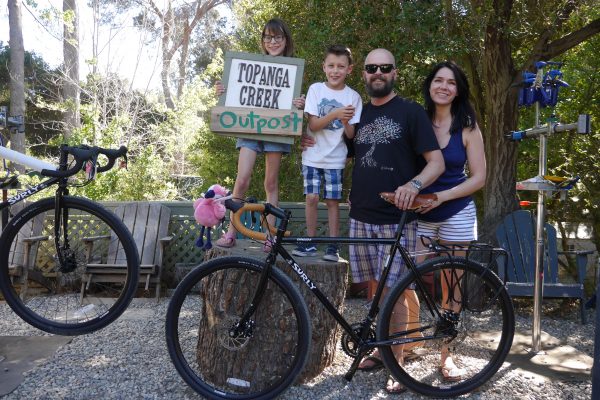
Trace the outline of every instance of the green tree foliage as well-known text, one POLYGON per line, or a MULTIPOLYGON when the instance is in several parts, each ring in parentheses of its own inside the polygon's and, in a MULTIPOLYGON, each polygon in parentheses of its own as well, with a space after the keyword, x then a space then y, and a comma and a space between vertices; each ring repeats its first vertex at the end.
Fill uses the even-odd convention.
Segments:
MULTIPOLYGON (((25 65, 24 71, 26 111, 25 118, 27 147, 34 156, 44 156, 50 151, 45 145, 60 127, 61 113, 59 108, 47 105, 55 101, 60 87, 54 78, 56 71, 49 67, 47 63, 37 54, 26 51, 24 59, 25 65)), ((10 100, 9 85, 10 76, 8 69, 10 54, 9 47, 0 42, 0 105, 8 105, 10 100)))
MULTIPOLYGON (((90 74, 83 87, 82 106, 82 128, 74 133, 67 141, 72 144, 88 144, 111 148, 115 148, 125 144, 128 148, 128 171, 115 169, 99 175, 93 183, 75 190, 76 192, 97 200, 161 200, 174 198, 176 194, 175 186, 169 178, 175 155, 177 137, 171 134, 166 136, 160 128, 164 122, 168 120, 168 114, 164 106, 156 101, 152 101, 142 94, 128 89, 129 85, 114 75, 106 77, 90 74)), ((65 138, 58 135, 51 144, 58 146, 65 138)))
MULTIPOLYGON (((333 43, 345 44, 353 50, 359 65, 369 50, 378 47, 388 48, 396 55, 399 71, 397 90, 402 95, 420 100, 419 90, 423 77, 432 64, 443 59, 454 59, 468 72, 473 98, 486 144, 486 154, 488 161, 488 177, 484 194, 484 240, 492 240, 494 227, 502 216, 514 208, 518 145, 505 141, 504 134, 517 128, 518 117, 516 84, 521 80, 521 72, 532 67, 535 61, 558 57, 600 31, 599 6, 593 1, 549 1, 532 3, 527 1, 434 1, 330 2, 317 0, 307 1, 292 0, 284 2, 270 2, 262 7, 253 2, 254 9, 239 13, 241 30, 245 34, 239 38, 246 40, 250 31, 260 32, 261 22, 272 16, 279 16, 290 24, 296 42, 297 56, 306 59, 307 65, 304 80, 305 87, 316 80, 322 80, 321 61, 324 47, 333 43)), ((362 91, 358 68, 349 81, 350 85, 362 91)), ((596 69, 598 61, 591 60, 596 69)))

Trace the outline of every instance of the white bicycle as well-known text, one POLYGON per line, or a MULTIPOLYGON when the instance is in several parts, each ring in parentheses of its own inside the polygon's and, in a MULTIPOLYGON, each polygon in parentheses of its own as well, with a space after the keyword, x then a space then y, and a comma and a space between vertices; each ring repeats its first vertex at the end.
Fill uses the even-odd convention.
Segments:
MULTIPOLYGON (((0 203, 0 212, 14 211, 16 204, 53 185, 57 186, 54 196, 40 200, 26 206, 14 214, 3 228, 0 238, 0 300, 4 299, 17 315, 30 324, 49 333, 65 335, 77 335, 91 332, 104 327, 120 316, 128 306, 136 290, 139 270, 139 258, 135 242, 125 225, 112 213, 99 204, 84 198, 69 195, 70 177, 85 169, 87 184, 97 173, 111 169, 118 158, 126 158, 127 148, 105 149, 97 147, 61 145, 59 167, 0 146, 0 156, 38 171, 48 179, 0 203), (87 297, 81 298, 80 291, 87 263, 101 263, 106 260, 108 249, 116 249, 127 265, 127 273, 122 283, 89 282, 86 289, 87 297), (98 158, 106 160, 103 165, 98 162, 98 158)), ((0 188, 5 188, 19 178, 13 175, 0 182, 0 188)))

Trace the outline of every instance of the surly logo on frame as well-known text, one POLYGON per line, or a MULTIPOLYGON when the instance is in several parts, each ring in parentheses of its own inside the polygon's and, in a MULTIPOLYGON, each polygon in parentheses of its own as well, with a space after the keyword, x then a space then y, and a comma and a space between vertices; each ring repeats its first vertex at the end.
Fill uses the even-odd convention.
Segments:
POLYGON ((43 183, 42 183, 16 195, 12 197, 7 200, 11 206, 22 200, 46 188, 48 186, 43 183))
POLYGON ((296 271, 298 275, 311 290, 315 289, 316 285, 312 283, 310 279, 298 264, 291 260, 287 260, 288 264, 296 271))

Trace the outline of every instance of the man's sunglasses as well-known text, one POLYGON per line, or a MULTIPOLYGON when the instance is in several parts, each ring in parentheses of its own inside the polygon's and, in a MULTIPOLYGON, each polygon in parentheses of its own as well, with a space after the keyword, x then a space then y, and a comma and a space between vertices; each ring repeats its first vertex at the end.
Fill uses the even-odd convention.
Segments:
POLYGON ((366 64, 365 67, 365 71, 370 74, 372 74, 376 73, 378 68, 383 74, 385 74, 390 73, 394 68, 394 64, 380 64, 382 65, 374 64, 366 64))

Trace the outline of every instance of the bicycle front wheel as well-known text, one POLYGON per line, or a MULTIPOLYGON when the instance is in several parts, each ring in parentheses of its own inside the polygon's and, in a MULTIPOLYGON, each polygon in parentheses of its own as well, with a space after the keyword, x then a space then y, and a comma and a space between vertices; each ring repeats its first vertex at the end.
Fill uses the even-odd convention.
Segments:
POLYGON ((307 307, 298 290, 287 276, 275 267, 271 270, 263 297, 248 321, 240 325, 240 319, 250 307, 265 265, 259 261, 236 256, 212 259, 190 272, 178 286, 169 304, 166 321, 166 337, 169 354, 178 372, 196 392, 210 399, 271 399, 291 385, 302 370, 308 357, 311 329, 307 307))
POLYGON ((68 196, 63 196, 63 211, 56 219, 55 198, 43 199, 28 206, 11 219, 0 236, 0 288, 6 301, 16 314, 30 324, 49 333, 65 335, 77 335, 91 332, 104 327, 120 316, 129 304, 137 286, 139 263, 137 248, 128 230, 118 218, 101 206, 86 199, 68 196), (96 264, 112 268, 106 264, 108 251, 118 252, 119 264, 124 264, 122 281, 118 283, 102 282, 102 278, 85 280, 87 264, 96 264))
POLYGON ((473 391, 493 376, 502 365, 511 347, 515 328, 514 313, 512 301, 500 280, 492 271, 477 263, 461 257, 441 257, 424 262, 416 268, 418 277, 411 272, 393 287, 386 298, 377 325, 377 340, 396 340, 399 345, 381 347, 380 351, 386 366, 397 379, 411 390, 432 397, 454 397, 473 391), (424 292, 417 284, 417 279, 424 283, 424 292), (407 338, 418 339, 408 344, 407 338), (402 367, 398 361, 402 357, 404 361, 402 367))

